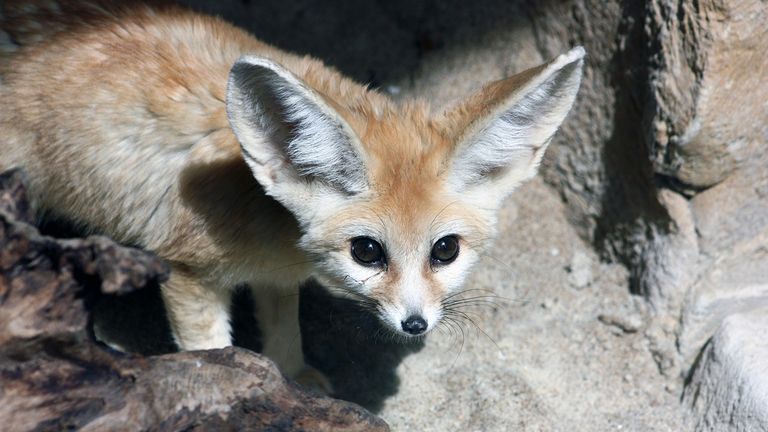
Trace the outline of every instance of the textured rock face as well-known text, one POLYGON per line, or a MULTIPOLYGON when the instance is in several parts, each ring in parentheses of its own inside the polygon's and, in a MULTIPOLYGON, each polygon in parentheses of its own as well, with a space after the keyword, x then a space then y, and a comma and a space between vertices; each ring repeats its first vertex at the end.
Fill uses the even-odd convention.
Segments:
POLYGON ((40 235, 29 222, 33 220, 25 199, 21 173, 0 174, 0 422, 5 430, 226 430, 281 430, 356 431, 389 430, 385 423, 358 406, 313 394, 286 381, 272 362, 252 352, 240 348, 171 354, 147 358, 117 353, 96 343, 88 331, 89 314, 86 306, 105 294, 121 294, 162 281, 168 272, 166 266, 155 257, 143 251, 121 247, 107 239, 95 237, 82 240, 58 240, 40 235))
POLYGON ((765 139, 768 129, 763 120, 768 118, 768 106, 753 101, 766 100, 768 89, 764 84, 768 61, 763 54, 766 44, 764 24, 767 15, 764 2, 751 0, 702 2, 680 2, 662 1, 652 4, 648 20, 652 35, 650 40, 660 48, 653 65, 657 67, 651 74, 655 102, 653 116, 648 123, 651 128, 650 142, 653 146, 654 165, 657 172, 672 176, 681 183, 695 189, 709 188, 723 181, 736 171, 766 159, 765 139))
POLYGON ((764 307, 747 313, 734 314, 725 319, 720 327, 704 349, 691 376, 684 394, 684 402, 690 405, 695 415, 696 420, 695 427, 697 431, 768 431, 768 357, 768 341, 765 336, 765 331, 768 327, 768 308, 764 307))
POLYGON ((678 212, 668 211, 675 230, 666 243, 670 254, 682 256, 677 287, 664 277, 658 280, 653 291, 672 293, 677 307, 683 294, 683 327, 678 329, 680 351, 684 365, 689 365, 700 348, 724 317, 731 313, 747 310, 768 302, 768 287, 765 276, 768 260, 764 248, 768 233, 768 170, 768 106, 761 102, 768 98, 768 88, 765 84, 767 60, 763 54, 768 47, 764 26, 768 13, 765 3, 758 1, 709 1, 705 2, 657 2, 649 11, 650 39, 659 50, 650 65, 651 103, 646 115, 647 139, 656 173, 662 186, 686 197, 678 212), (686 229, 693 234, 681 235, 686 229))

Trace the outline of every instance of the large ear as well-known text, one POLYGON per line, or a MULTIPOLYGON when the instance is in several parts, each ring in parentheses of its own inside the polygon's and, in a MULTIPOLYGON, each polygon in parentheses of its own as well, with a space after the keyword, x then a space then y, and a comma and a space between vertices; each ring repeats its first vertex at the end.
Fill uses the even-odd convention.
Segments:
POLYGON ((519 183, 535 174, 546 147, 573 104, 580 83, 585 52, 583 48, 578 47, 548 63, 503 80, 492 83, 446 114, 446 118, 454 135, 458 137, 450 163, 450 181, 455 190, 466 190, 478 185, 484 185, 483 190, 494 191, 503 197, 510 193, 519 183))
POLYGON ((227 111, 230 123, 241 145, 243 156, 256 178, 268 193, 278 198, 291 199, 299 188, 326 186, 337 192, 348 195, 360 193, 367 188, 367 177, 359 140, 349 125, 329 104, 325 98, 283 67, 265 58, 250 56, 244 56, 235 63, 230 72, 227 93, 227 111))

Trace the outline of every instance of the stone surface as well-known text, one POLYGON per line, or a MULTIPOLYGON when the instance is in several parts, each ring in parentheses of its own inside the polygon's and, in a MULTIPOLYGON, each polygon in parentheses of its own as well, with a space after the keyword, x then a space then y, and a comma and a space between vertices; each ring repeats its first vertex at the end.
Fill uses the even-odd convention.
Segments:
POLYGON ((679 338, 680 351, 687 363, 692 363, 704 344, 727 316, 741 312, 747 312, 753 309, 768 306, 768 228, 749 240, 741 242, 730 251, 730 256, 721 256, 702 274, 689 294, 683 314, 682 331, 679 338))
POLYGON ((90 332, 88 310, 102 295, 127 293, 164 280, 168 269, 159 259, 143 251, 118 246, 106 238, 59 240, 41 235, 28 221, 33 220, 22 187, 23 177, 18 171, 0 175, 0 421, 4 430, 84 430, 263 430, 372 431, 389 429, 384 422, 358 406, 315 394, 287 381, 272 362, 250 351, 237 348, 142 357, 118 353, 96 343, 90 332))
POLYGON ((768 431, 768 348, 768 340, 765 335, 768 330, 768 306, 750 312, 733 314, 724 320, 701 354, 687 384, 683 399, 695 413, 695 431, 721 431, 748 432, 768 431))
POLYGON ((625 333, 634 333, 640 330, 643 324, 642 317, 638 314, 623 315, 607 314, 602 314, 598 316, 598 320, 607 325, 615 327, 625 333))
POLYGON ((572 286, 577 289, 582 289, 591 283, 593 279, 592 268, 592 263, 588 255, 582 252, 578 252, 573 255, 570 263, 567 268, 569 275, 568 279, 572 286))
POLYGON ((768 132, 768 106, 758 102, 768 99, 768 88, 765 83, 768 60, 763 54, 768 44, 764 26, 768 13, 764 2, 757 0, 664 1, 651 3, 647 22, 650 27, 651 42, 658 47, 651 74, 653 117, 647 121, 651 128, 649 137, 653 150, 655 170, 693 188, 707 188, 719 183, 738 171, 751 170, 765 163, 768 152, 764 143, 768 132))

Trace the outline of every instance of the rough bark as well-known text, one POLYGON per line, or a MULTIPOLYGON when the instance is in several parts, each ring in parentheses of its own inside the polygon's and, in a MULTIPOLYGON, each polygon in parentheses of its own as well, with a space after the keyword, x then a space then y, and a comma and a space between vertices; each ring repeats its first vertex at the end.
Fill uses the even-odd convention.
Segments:
POLYGON ((162 281, 169 270, 159 259, 143 251, 122 247, 103 237, 63 240, 43 236, 29 223, 34 220, 24 193, 22 173, 15 171, 0 175, 0 422, 5 430, 243 430, 247 429, 347 431, 389 430, 384 422, 356 405, 314 394, 286 380, 271 361, 246 349, 235 348, 144 357, 119 353, 96 343, 89 331, 89 305, 100 295, 125 293, 162 281))

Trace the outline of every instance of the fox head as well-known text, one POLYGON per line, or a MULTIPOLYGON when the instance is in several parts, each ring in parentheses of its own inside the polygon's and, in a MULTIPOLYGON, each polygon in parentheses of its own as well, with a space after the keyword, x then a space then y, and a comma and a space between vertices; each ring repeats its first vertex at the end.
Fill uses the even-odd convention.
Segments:
POLYGON ((464 280, 494 236, 497 214, 504 200, 518 184, 534 175, 548 144, 574 102, 580 82, 584 51, 580 46, 546 64, 490 84, 452 108, 433 115, 426 105, 414 102, 396 105, 377 93, 349 84, 332 82, 337 75, 308 68, 301 79, 273 61, 260 57, 244 56, 231 69, 227 95, 227 110, 231 125, 241 145, 243 157, 263 189, 295 214, 303 233, 299 246, 313 258, 318 281, 331 288, 345 290, 373 305, 381 320, 393 331, 404 336, 418 336, 434 328, 444 315, 444 301, 461 290, 464 280))

